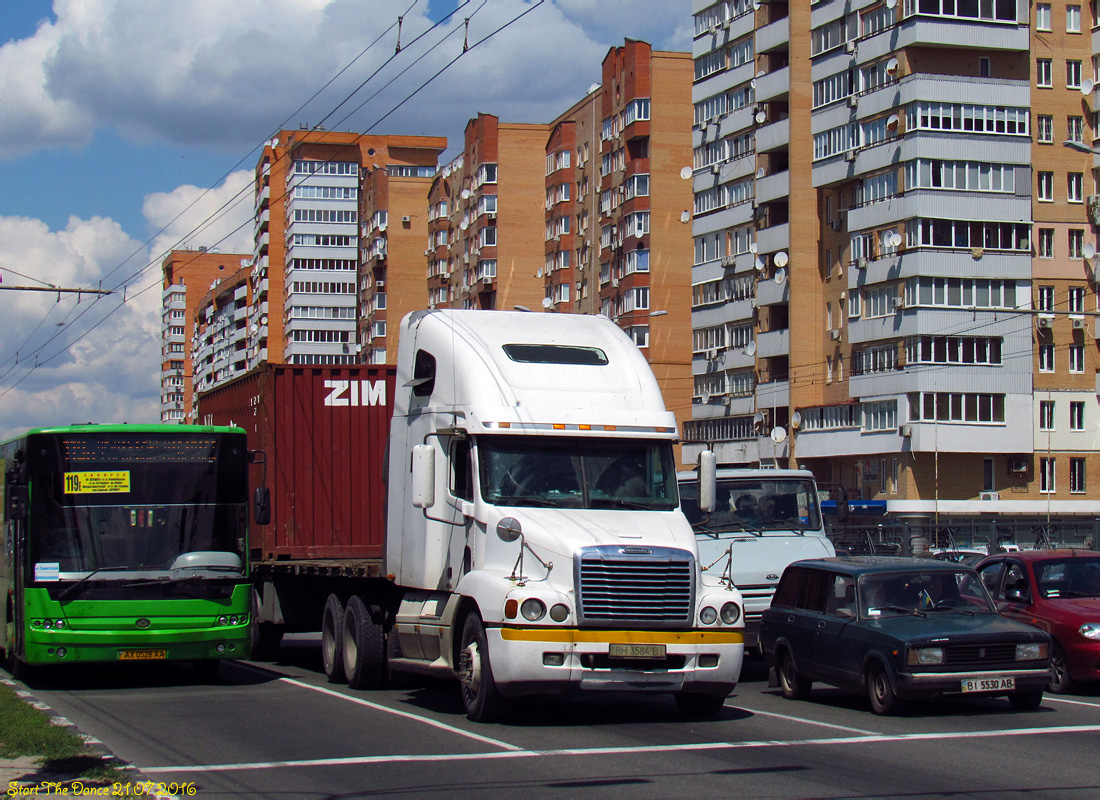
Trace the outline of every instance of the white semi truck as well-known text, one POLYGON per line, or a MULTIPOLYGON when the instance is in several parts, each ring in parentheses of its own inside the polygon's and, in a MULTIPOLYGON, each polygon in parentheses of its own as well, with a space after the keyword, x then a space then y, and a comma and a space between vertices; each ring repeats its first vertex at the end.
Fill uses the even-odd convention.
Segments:
MULTIPOLYGON (((769 606, 783 571, 790 563, 802 559, 835 556, 835 548, 826 534, 814 476, 808 470, 712 468, 698 472, 683 472, 679 475, 682 507, 695 530, 704 574, 716 573, 738 588, 744 601, 746 652, 760 652, 759 633, 762 614, 769 606), (714 481, 714 489, 699 484, 714 481), (713 499, 705 497, 712 490, 713 499)), ((703 461, 711 457, 704 452, 703 461)))
POLYGON ((745 646, 741 594, 715 571, 702 571, 695 534, 679 506, 673 449, 677 428, 644 357, 620 329, 604 317, 515 312, 437 310, 410 314, 401 323, 397 368, 348 368, 280 368, 287 374, 245 384, 209 405, 257 435, 274 488, 271 525, 259 533, 264 545, 254 554, 260 644, 273 642, 283 630, 322 630, 322 653, 329 678, 369 689, 402 672, 458 677, 467 715, 473 720, 493 720, 513 697, 577 690, 622 690, 673 694, 685 713, 716 714, 738 680, 745 646), (370 443, 354 446, 364 430, 386 423, 378 404, 392 402, 386 459, 366 457, 370 443), (316 499, 330 484, 366 494, 367 508, 342 515, 343 489, 316 499), (298 433, 279 433, 280 413, 298 433), (306 518, 307 493, 320 508, 306 518), (385 483, 377 479, 386 460, 385 483))

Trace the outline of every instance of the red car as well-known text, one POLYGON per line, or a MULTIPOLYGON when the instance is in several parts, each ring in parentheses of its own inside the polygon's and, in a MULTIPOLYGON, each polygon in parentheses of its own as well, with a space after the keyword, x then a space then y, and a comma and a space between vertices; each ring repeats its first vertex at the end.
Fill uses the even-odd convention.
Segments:
POLYGON ((1049 691, 1063 693, 1071 690, 1076 681, 1100 681, 1100 552, 1088 550, 1036 550, 1005 553, 985 558, 976 567, 999 610, 1004 616, 1036 626, 1048 632, 1053 638, 1049 691))

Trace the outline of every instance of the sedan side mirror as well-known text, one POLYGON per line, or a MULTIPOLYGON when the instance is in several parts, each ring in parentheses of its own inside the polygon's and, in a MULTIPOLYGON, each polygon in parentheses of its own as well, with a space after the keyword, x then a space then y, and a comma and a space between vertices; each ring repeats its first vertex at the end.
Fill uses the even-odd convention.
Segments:
POLYGON ((1026 589, 1011 589, 1006 591, 1004 596, 1006 601, 1018 603, 1025 603, 1029 602, 1026 589))

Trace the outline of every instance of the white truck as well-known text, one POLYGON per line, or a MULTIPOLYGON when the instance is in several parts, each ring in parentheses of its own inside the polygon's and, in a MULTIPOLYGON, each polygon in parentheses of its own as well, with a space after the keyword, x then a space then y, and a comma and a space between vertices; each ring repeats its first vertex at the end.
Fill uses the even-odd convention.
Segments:
POLYGON ((814 476, 809 470, 712 468, 715 475, 712 501, 706 498, 707 471, 679 473, 682 508, 695 530, 704 574, 717 573, 740 590, 744 603, 746 652, 760 653, 759 633, 762 614, 769 606, 783 571, 790 563, 802 559, 835 556, 835 548, 826 534, 814 476))
POLYGON ((499 717, 512 697, 577 690, 622 690, 673 694, 685 714, 716 714, 738 682, 744 649, 742 595, 716 571, 702 571, 695 533, 679 507, 674 452, 677 425, 642 354, 619 328, 604 317, 523 312, 435 310, 410 314, 401 322, 396 379, 392 367, 332 368, 280 367, 210 395, 211 419, 230 418, 258 436, 251 446, 266 452, 266 477, 274 482, 270 525, 260 531, 253 553, 258 645, 275 643, 283 631, 321 629, 323 661, 330 680, 373 689, 402 673, 458 677, 467 716, 478 721, 499 717), (389 427, 386 458, 365 452, 385 438, 363 434, 389 427))

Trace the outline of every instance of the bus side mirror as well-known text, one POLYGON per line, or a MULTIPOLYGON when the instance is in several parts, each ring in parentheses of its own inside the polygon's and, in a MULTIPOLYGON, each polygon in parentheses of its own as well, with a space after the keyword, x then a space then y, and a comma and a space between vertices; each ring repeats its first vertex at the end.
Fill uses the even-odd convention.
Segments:
POLYGON ((253 522, 258 525, 266 525, 270 523, 271 519, 271 504, 270 489, 266 487, 257 487, 254 492, 253 522))
POLYGON ((703 512, 708 514, 714 511, 716 504, 716 457, 714 451, 704 450, 699 455, 698 472, 699 488, 699 509, 703 512))
POLYGON ((28 491, 25 485, 16 484, 14 485, 9 485, 7 491, 8 501, 7 518, 13 521, 21 521, 26 520, 27 516, 28 498, 28 491))

